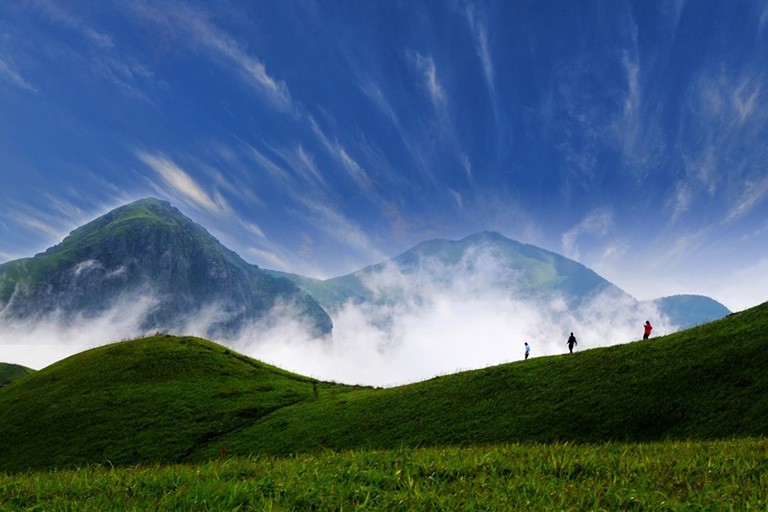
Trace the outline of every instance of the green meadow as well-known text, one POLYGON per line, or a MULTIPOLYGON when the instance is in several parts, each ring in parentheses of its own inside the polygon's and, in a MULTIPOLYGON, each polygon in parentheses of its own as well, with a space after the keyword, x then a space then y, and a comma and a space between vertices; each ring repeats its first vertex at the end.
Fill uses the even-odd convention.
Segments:
POLYGON ((747 510, 767 510, 768 428, 768 303, 708 324, 664 337, 558 356, 544 357, 439 377, 414 384, 384 389, 321 382, 272 367, 200 338, 160 335, 94 348, 17 379, 0 390, 0 510, 747 510))
POLYGON ((284 457, 255 456, 192 464, 125 467, 90 466, 75 470, 56 470, 3 476, 0 480, 0 509, 5 511, 28 510, 87 511, 133 510, 138 511, 225 511, 385 510, 400 511, 427 510, 584 510, 723 511, 765 510, 768 499, 768 440, 744 439, 727 441, 690 441, 575 445, 562 443, 509 445, 334 452, 284 457))

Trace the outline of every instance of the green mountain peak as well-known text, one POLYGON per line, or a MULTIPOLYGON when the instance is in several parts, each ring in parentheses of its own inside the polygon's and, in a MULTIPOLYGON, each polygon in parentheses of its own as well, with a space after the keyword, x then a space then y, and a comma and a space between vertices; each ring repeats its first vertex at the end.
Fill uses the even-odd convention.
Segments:
POLYGON ((65 318, 92 317, 118 306, 126 297, 139 295, 152 298, 156 303, 147 313, 137 331, 181 329, 190 317, 207 308, 219 311, 205 335, 215 336, 235 334, 246 322, 262 319, 278 303, 290 304, 298 316, 306 318, 316 334, 329 334, 332 327, 330 317, 312 298, 289 281, 268 275, 227 248, 205 230, 167 202, 149 197, 118 208, 76 229, 60 243, 33 257, 0 265, 0 310, 5 318, 37 318, 56 313, 65 318))

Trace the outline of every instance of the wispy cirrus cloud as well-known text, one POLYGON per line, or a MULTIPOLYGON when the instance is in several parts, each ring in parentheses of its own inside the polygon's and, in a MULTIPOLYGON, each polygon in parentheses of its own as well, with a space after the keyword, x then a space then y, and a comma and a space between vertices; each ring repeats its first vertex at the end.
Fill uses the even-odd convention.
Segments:
POLYGON ((170 189, 198 207, 215 214, 222 214, 228 210, 227 204, 223 197, 216 195, 212 197, 184 170, 163 154, 152 154, 142 151, 136 151, 136 157, 154 171, 170 189))
POLYGON ((751 211, 759 204, 768 197, 768 176, 758 180, 751 180, 746 182, 742 193, 738 200, 732 206, 726 218, 725 222, 730 222, 740 218, 746 215, 751 211))
POLYGON ((426 91, 433 105, 437 109, 445 109, 448 99, 444 89, 437 75, 437 69, 433 56, 426 56, 413 52, 411 57, 417 70, 420 74, 420 78, 423 89, 426 91))
POLYGON ((61 238, 61 230, 56 226, 52 225, 49 221, 39 217, 23 213, 20 213, 15 216, 15 221, 26 228, 34 230, 44 234, 53 239, 61 238))
POLYGON ((13 65, 0 57, 0 78, 4 79, 14 85, 22 89, 32 92, 37 92, 37 88, 35 87, 18 72, 13 65))
POLYGON ((701 76, 699 80, 692 85, 696 100, 697 115, 707 118, 710 123, 721 123, 715 126, 716 130, 737 128, 749 122, 763 122, 768 114, 765 110, 765 102, 762 87, 764 80, 762 73, 744 71, 736 76, 721 69, 715 73, 711 72, 701 76))
POLYGON ((335 208, 330 203, 303 197, 302 204, 313 214, 307 218, 313 224, 331 238, 360 253, 369 260, 380 261, 390 257, 376 249, 364 229, 335 208))
POLYGON ((329 154, 333 156, 338 162, 340 162, 350 178, 355 182, 360 189, 366 190, 370 190, 371 186, 371 180, 366 171, 338 140, 332 140, 322 129, 314 118, 310 116, 309 121, 312 130, 329 154))
POLYGON ((397 114, 391 104, 385 96, 381 88, 372 81, 369 80, 359 86, 366 95, 376 106, 390 121, 395 126, 399 128, 400 126, 400 121, 397 114))
POLYGON ((218 27, 200 12, 188 7, 168 3, 159 8, 153 4, 138 4, 133 7, 140 16, 168 28, 169 31, 177 32, 182 31, 189 39, 193 48, 201 48, 220 63, 232 65, 247 82, 274 106, 281 109, 289 109, 292 104, 291 94, 285 83, 270 75, 264 62, 226 32, 218 27))
POLYGON ((483 15, 473 3, 466 7, 465 13, 471 32, 475 40, 476 52, 481 62, 482 68, 489 94, 496 111, 496 92, 494 76, 495 72, 490 50, 487 22, 483 15))
POLYGON ((601 210, 594 211, 585 217, 575 226, 566 232, 561 237, 561 242, 565 255, 578 261, 581 252, 580 239, 585 236, 593 236, 591 235, 603 236, 607 235, 613 225, 614 217, 610 211, 601 209, 601 210))
POLYGON ((39 12, 49 20, 49 22, 62 26, 79 34, 97 46, 103 48, 112 48, 115 46, 112 36, 106 32, 96 28, 82 18, 77 15, 66 8, 67 4, 62 2, 57 2, 49 0, 28 0, 22 4, 29 7, 39 12))

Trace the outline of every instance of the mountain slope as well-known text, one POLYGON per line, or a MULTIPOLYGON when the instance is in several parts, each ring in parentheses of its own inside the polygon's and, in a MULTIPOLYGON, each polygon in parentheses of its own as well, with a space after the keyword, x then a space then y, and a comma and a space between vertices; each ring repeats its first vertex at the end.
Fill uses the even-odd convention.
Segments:
POLYGON ((320 383, 247 358, 200 338, 159 335, 92 349, 56 363, 21 381, 13 382, 0 391, 0 471, 102 463, 129 464, 144 462, 178 462, 207 444, 215 445, 218 437, 248 425, 275 410, 297 402, 314 399, 315 390, 326 395, 349 389, 343 386, 320 383))
POLYGON ((142 331, 179 329, 192 317, 208 311, 212 317, 208 335, 231 334, 248 321, 261 318, 277 303, 288 303, 321 334, 329 334, 332 325, 327 313, 308 295, 288 280, 274 278, 227 249, 205 230, 165 202, 154 199, 144 199, 119 208, 75 230, 59 244, 36 256, 0 265, 0 310, 5 319, 35 318, 55 314, 62 318, 93 317, 139 296, 151 297, 153 301, 143 318, 142 331))
POLYGON ((324 449, 384 448, 524 442, 686 439, 702 439, 768 435, 768 354, 764 349, 768 318, 768 303, 708 324, 654 340, 541 358, 450 375, 391 389, 355 388, 313 381, 257 362, 201 339, 160 336, 102 347, 78 354, 0 389, 0 471, 94 463, 134 464, 143 462, 199 460, 218 457, 223 446, 230 454, 289 454, 324 449))
POLYGON ((350 274, 325 280, 312 279, 300 275, 267 270, 270 274, 289 279, 313 296, 327 311, 336 311, 348 301, 385 303, 400 300, 420 287, 432 288, 436 287, 449 288, 463 280, 467 281, 473 292, 481 293, 491 290, 502 290, 508 294, 528 300, 535 300, 561 294, 571 306, 575 306, 599 293, 608 292, 628 298, 627 294, 588 268, 572 260, 543 249, 509 239, 495 232, 485 231, 457 240, 436 239, 423 242, 390 260, 366 267, 350 274), (396 278, 387 283, 387 277, 394 274, 396 278))
POLYGON ((661 298, 651 301, 659 310, 664 312, 673 324, 684 326, 694 326, 722 318, 731 312, 724 305, 708 297, 699 295, 676 295, 661 298))
MULTIPOLYGON (((589 302, 605 297, 607 302, 620 305, 640 318, 647 313, 663 317, 670 326, 686 328, 723 317, 730 312, 725 306, 707 297, 687 295, 640 302, 590 269, 573 260, 538 247, 509 239, 498 233, 485 231, 457 241, 437 239, 421 243, 393 259, 367 267, 353 273, 323 281, 271 271, 275 275, 288 278, 313 296, 327 311, 336 312, 346 303, 375 305, 412 304, 420 305, 429 300, 429 294, 442 293, 458 299, 469 296, 476 297, 503 298, 532 304, 540 311, 551 310, 553 302, 558 311, 549 311, 551 318, 561 317, 561 310, 594 309, 589 302), (557 304, 562 298, 564 305, 557 304)), ((615 311, 611 316, 629 316, 629 311, 615 311)), ((654 324, 660 319, 654 316, 654 324)))

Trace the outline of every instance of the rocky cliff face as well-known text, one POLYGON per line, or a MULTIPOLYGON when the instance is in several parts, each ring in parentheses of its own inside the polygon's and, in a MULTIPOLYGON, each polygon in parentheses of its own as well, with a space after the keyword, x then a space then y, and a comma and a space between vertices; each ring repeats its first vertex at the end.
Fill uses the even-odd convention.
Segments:
POLYGON ((329 334, 332 328, 330 317, 310 296, 288 280, 270 276, 223 246, 203 228, 186 217, 168 203, 153 199, 146 199, 119 208, 74 231, 61 243, 32 258, 14 261, 0 266, 0 310, 5 318, 28 318, 57 312, 63 317, 94 316, 114 307, 129 295, 151 296, 155 302, 143 321, 142 329, 174 330, 202 311, 217 310, 207 335, 232 334, 249 321, 261 319, 276 305, 284 305, 311 325, 317 335, 329 334))

